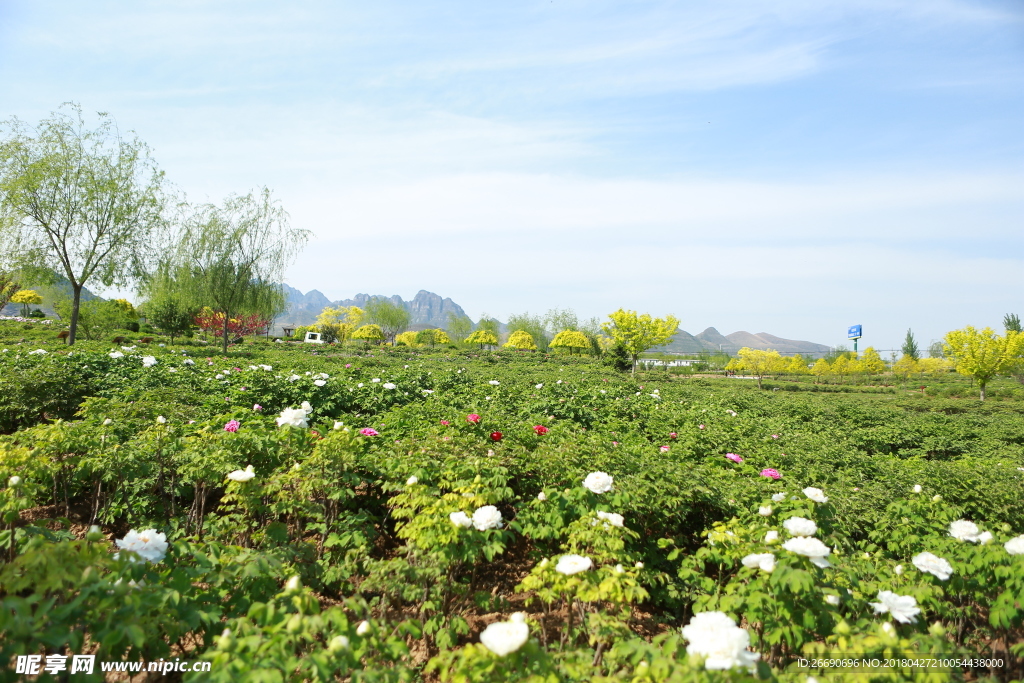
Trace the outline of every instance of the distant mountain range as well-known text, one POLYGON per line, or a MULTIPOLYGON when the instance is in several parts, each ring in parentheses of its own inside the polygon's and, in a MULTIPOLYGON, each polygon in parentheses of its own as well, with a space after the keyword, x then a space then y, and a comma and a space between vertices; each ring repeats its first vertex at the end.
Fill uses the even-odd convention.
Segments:
MULTIPOLYGON (((310 325, 325 306, 358 306, 362 309, 371 298, 384 298, 405 308, 411 313, 410 329, 446 328, 449 312, 468 317, 462 307, 449 298, 443 298, 431 292, 420 290, 412 300, 406 302, 398 295, 390 296, 359 294, 350 299, 331 301, 319 291, 314 289, 304 295, 301 291, 283 284, 287 299, 287 311, 275 321, 275 331, 279 332, 283 326, 310 325)), ((759 349, 774 349, 783 354, 804 354, 819 356, 829 353, 829 346, 812 342, 786 339, 762 332, 754 334, 744 331, 723 335, 712 326, 695 336, 680 329, 668 344, 651 350, 655 352, 679 353, 722 352, 734 353, 744 347, 759 349)))
POLYGON ((449 298, 443 298, 438 295, 421 289, 411 301, 404 301, 398 294, 388 297, 380 295, 370 295, 361 293, 350 299, 331 301, 319 291, 314 289, 305 294, 287 285, 283 285, 287 299, 287 311, 275 321, 275 327, 307 325, 312 324, 325 306, 357 306, 363 309, 371 298, 384 298, 408 310, 410 314, 410 329, 446 328, 450 311, 461 317, 468 317, 463 309, 449 298))

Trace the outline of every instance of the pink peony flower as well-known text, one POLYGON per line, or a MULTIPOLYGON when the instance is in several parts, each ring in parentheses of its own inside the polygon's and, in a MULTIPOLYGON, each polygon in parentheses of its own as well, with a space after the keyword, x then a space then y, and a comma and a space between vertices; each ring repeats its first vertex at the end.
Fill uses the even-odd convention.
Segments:
POLYGON ((704 430, 705 429, 705 425, 704 424, 700 424, 699 427, 700 430, 704 430))
POLYGON ((767 468, 760 471, 760 476, 767 477, 776 480, 781 479, 782 475, 774 468, 767 468))
POLYGON ((450 422, 446 420, 440 420, 440 424, 446 426, 450 425, 450 422))
POLYGON ((776 439, 780 438, 778 434, 773 434, 772 433, 771 438, 776 439))
POLYGON ((478 424, 481 418, 478 414, 470 414, 466 416, 466 421, 469 423, 474 424, 478 424))
POLYGON ((616 446, 619 445, 619 442, 615 441, 612 441, 612 445, 616 446))
POLYGON ((730 460, 737 463, 742 463, 744 459, 737 454, 733 453, 728 453, 724 456, 730 460))
POLYGON ((360 430, 360 434, 364 436, 375 436, 379 435, 379 432, 372 428, 367 427, 360 430))
POLYGON ((663 452, 669 452, 670 448, 668 447, 670 446, 664 445, 660 447, 660 451, 663 452))
POLYGON ((240 422, 236 420, 229 420, 224 426, 224 430, 230 432, 237 432, 240 425, 240 422))
POLYGON ((253 410, 258 412, 263 410, 263 407, 259 404, 254 404, 253 406, 253 410))
POLYGON ((351 368, 351 363, 345 364, 344 368, 351 368))
POLYGON ((669 435, 670 439, 676 439, 677 437, 677 433, 675 432, 670 432, 669 435))

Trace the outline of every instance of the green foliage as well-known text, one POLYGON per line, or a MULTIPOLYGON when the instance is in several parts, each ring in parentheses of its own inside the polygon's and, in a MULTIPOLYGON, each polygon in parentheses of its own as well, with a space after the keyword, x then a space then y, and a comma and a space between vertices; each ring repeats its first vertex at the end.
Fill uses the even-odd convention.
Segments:
POLYGON ((393 341, 396 335, 408 326, 410 318, 410 312, 402 306, 383 298, 374 298, 367 302, 365 309, 366 313, 366 318, 370 323, 379 327, 384 335, 384 339, 393 341))

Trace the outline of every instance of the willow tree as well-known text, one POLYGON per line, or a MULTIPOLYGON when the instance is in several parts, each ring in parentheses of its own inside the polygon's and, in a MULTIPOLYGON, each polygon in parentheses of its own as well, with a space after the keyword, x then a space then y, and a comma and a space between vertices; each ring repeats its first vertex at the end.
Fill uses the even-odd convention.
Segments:
POLYGON ((5 233, 4 245, 16 245, 20 262, 52 270, 66 277, 72 290, 68 345, 75 343, 82 292, 87 283, 98 281, 104 286, 126 286, 142 275, 146 258, 153 253, 150 235, 163 223, 162 174, 150 158, 148 147, 136 137, 123 138, 109 114, 100 113, 98 127, 88 129, 79 106, 69 103, 33 128, 15 118, 2 124, 6 137, 0 140, 0 225, 5 233))
POLYGON ((258 315, 270 321, 285 310, 285 297, 281 284, 285 269, 294 259, 310 237, 310 232, 289 227, 287 213, 272 197, 269 189, 264 188, 258 192, 228 197, 221 206, 208 204, 197 207, 186 221, 176 259, 176 283, 192 302, 208 306, 223 316, 222 351, 227 353, 229 321, 235 315, 258 315))
POLYGON ((394 341, 396 335, 405 329, 409 324, 411 316, 408 310, 402 306, 382 297, 374 297, 367 302, 365 306, 366 318, 370 324, 375 324, 380 327, 387 340, 394 341))

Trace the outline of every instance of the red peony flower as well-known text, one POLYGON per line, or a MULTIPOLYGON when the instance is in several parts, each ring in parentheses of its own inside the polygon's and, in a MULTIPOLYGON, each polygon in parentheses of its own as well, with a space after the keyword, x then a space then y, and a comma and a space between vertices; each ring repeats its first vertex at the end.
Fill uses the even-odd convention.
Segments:
POLYGON ((548 433, 549 429, 542 425, 537 425, 532 428, 538 435, 543 435, 548 433))
POLYGON ((499 441, 503 438, 503 434, 499 431, 495 431, 490 434, 490 438, 494 441, 499 441))

